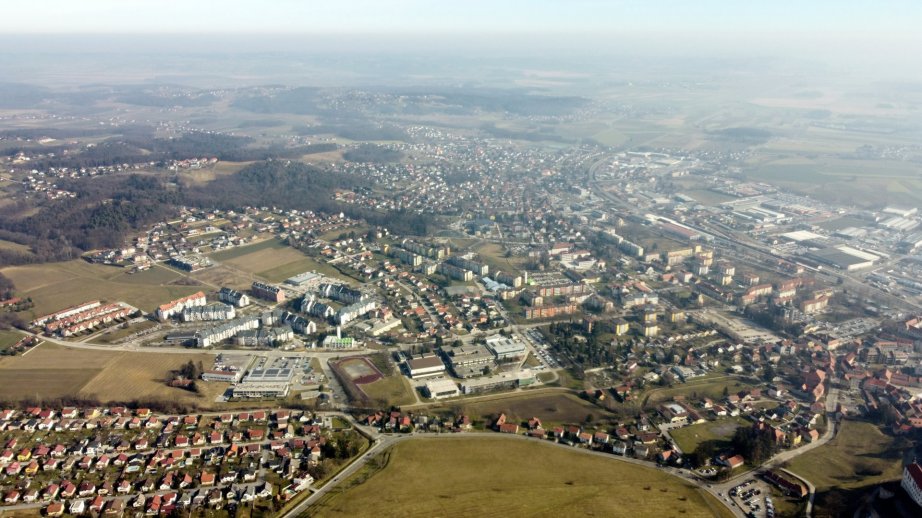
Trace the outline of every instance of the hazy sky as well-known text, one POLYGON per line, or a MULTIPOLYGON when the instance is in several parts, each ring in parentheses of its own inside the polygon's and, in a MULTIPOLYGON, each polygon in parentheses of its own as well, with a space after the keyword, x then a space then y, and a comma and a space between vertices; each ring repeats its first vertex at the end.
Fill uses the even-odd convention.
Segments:
POLYGON ((3 0, 0 33, 224 33, 231 32, 323 34, 375 33, 379 34, 438 33, 600 33, 730 33, 754 35, 795 34, 853 34, 857 32, 883 37, 910 37, 918 33, 917 24, 922 18, 922 2, 914 0, 529 0, 113 0, 3 0))

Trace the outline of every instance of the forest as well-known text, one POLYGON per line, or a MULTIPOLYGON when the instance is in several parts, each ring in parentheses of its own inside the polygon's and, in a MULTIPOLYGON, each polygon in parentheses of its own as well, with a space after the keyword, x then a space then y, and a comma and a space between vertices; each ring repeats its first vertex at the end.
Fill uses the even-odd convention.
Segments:
POLYGON ((226 209, 255 205, 334 213, 343 212, 356 219, 363 219, 374 225, 380 225, 402 234, 422 235, 428 232, 430 221, 418 214, 402 212, 384 213, 335 202, 332 197, 336 188, 355 189, 368 187, 367 182, 357 177, 340 175, 298 162, 286 160, 265 160, 246 167, 234 175, 222 177, 205 185, 179 186, 167 175, 138 174, 102 176, 90 180, 61 180, 61 186, 76 193, 75 198, 40 203, 39 210, 28 217, 16 218, 10 216, 25 208, 16 203, 0 209, 0 238, 29 246, 32 254, 27 254, 11 249, 0 249, 0 264, 8 265, 67 260, 78 257, 86 250, 120 247, 130 233, 172 217, 180 206, 226 209))

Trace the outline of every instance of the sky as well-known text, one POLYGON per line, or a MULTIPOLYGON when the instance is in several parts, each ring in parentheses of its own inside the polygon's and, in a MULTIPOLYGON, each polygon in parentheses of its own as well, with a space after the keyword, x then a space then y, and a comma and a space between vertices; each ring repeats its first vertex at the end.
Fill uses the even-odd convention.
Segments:
POLYGON ((4 0, 0 34, 60 33, 246 33, 407 35, 412 34, 519 34, 554 33, 571 35, 617 33, 777 35, 835 35, 841 37, 860 33, 885 38, 915 36, 917 22, 922 19, 922 2, 906 0, 505 0, 79 0, 4 0))

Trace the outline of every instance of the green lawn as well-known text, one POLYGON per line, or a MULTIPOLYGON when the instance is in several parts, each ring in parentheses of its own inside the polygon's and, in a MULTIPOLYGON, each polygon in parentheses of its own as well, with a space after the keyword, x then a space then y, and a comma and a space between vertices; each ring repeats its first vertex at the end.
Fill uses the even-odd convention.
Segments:
POLYGON ((688 453, 692 452, 696 449, 698 445, 706 441, 716 441, 728 443, 739 426, 750 426, 749 422, 741 418, 733 417, 688 426, 671 430, 670 434, 682 451, 688 453))
POLYGON ((695 517, 732 516, 728 509, 712 497, 680 479, 655 469, 589 455, 536 440, 531 441, 505 437, 474 438, 461 435, 441 438, 417 438, 399 444, 331 492, 305 513, 312 517, 368 515, 373 508, 375 516, 450 517, 489 516, 520 517, 555 516, 656 517, 695 517))
POLYGON ((26 335, 13 331, 0 331, 0 350, 5 350, 12 346, 26 335))

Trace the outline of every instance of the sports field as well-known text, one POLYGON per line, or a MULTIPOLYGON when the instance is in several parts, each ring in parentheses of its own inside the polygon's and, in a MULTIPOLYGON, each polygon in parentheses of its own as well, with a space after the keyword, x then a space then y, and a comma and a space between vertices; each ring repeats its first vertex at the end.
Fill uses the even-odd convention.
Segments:
POLYGON ((712 497, 683 481, 655 469, 591 455, 546 443, 506 437, 470 437, 457 436, 448 438, 419 438, 400 443, 380 463, 385 465, 377 471, 370 469, 358 473, 305 513, 311 517, 360 516, 372 510, 379 516, 421 517, 517 516, 694 517, 733 516, 726 508, 712 497))
POLYGON ((170 400, 193 404, 207 404, 213 402, 215 395, 227 385, 198 383, 207 394, 200 395, 184 390, 166 386, 164 381, 170 371, 178 368, 190 360, 208 366, 213 360, 213 356, 206 354, 180 354, 86 350, 64 347, 44 342, 24 356, 0 358, 0 400, 51 399, 74 396, 97 399, 102 402, 153 399, 170 400))

